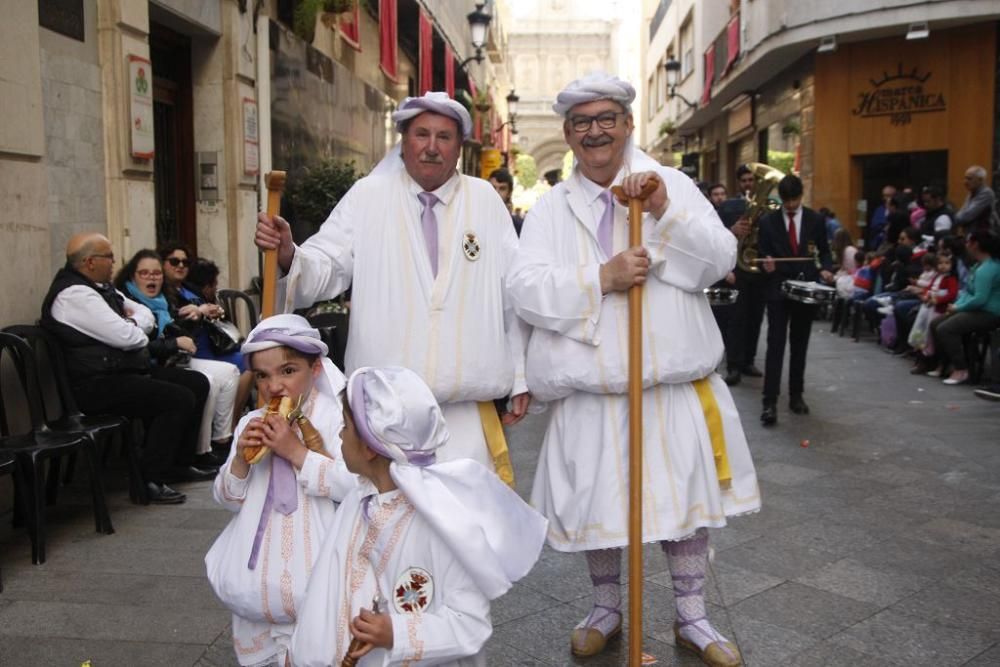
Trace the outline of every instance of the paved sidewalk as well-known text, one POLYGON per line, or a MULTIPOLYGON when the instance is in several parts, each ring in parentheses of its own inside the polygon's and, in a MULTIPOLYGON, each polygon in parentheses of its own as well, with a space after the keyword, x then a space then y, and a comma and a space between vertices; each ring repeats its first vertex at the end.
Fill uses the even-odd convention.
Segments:
MULTIPOLYGON (((715 556, 708 588, 711 618, 742 649, 748 665, 811 667, 898 665, 997 665, 1000 657, 1000 405, 976 399, 969 387, 947 387, 932 378, 909 376, 909 363, 881 352, 871 343, 829 336, 826 323, 815 324, 806 378, 811 416, 794 416, 780 403, 778 426, 766 431, 759 426, 760 380, 734 387, 760 478, 765 505, 761 514, 734 519, 729 528, 713 532, 715 556)), ((66 490, 51 513, 47 564, 32 567, 27 536, 11 529, 6 516, 0 529, 0 561, 5 589, 0 596, 0 665, 7 667, 46 665, 77 667, 88 658, 94 667, 156 665, 235 665, 228 634, 229 614, 218 604, 204 578, 203 556, 229 517, 211 502, 209 483, 186 485, 189 503, 175 507, 132 507, 121 483, 112 492, 112 516, 117 532, 109 537, 94 533, 80 470, 76 486, 66 490)), ((569 632, 590 607, 589 586, 582 557, 546 551, 536 569, 493 607, 494 633, 487 650, 489 666, 624 665, 625 642, 615 641, 605 656, 575 662, 568 653, 569 632)), ((646 549, 644 647, 662 665, 699 665, 698 659, 674 648, 671 628, 673 608, 665 559, 655 546, 646 549)), ((544 423, 537 417, 511 433, 519 491, 529 493, 544 423)))

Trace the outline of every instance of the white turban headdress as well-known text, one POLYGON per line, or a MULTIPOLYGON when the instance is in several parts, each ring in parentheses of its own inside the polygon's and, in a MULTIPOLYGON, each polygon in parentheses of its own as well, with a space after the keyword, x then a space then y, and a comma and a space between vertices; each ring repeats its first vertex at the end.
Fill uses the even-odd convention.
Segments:
POLYGON ((585 103, 603 99, 612 100, 622 105, 626 112, 631 112, 631 103, 635 98, 636 92, 633 86, 625 80, 602 71, 589 73, 581 78, 570 82, 557 96, 556 101, 552 108, 559 115, 565 117, 574 106, 585 103))
POLYGON ((264 319, 249 333, 241 351, 249 367, 250 357, 253 353, 277 347, 289 347, 307 355, 320 355, 324 371, 319 383, 319 389, 335 399, 344 388, 346 380, 342 372, 327 358, 328 346, 322 339, 318 330, 312 327, 304 317, 294 314, 281 314, 264 319))
POLYGON ((358 433, 369 447, 390 460, 389 472, 396 485, 421 517, 443 542, 486 596, 495 599, 509 590, 513 583, 527 574, 539 557, 547 530, 547 521, 527 504, 491 471, 472 459, 458 459, 437 464, 435 452, 449 437, 442 413, 429 387, 416 373, 403 367, 364 368, 354 371, 348 383, 348 400, 358 433))
POLYGON ((472 120, 470 114, 463 105, 450 97, 444 92, 432 92, 425 93, 422 97, 406 97, 397 109, 392 115, 392 119, 396 125, 397 130, 402 131, 402 126, 404 122, 424 112, 428 111, 449 117, 458 122, 464 139, 468 139, 472 131, 472 120))

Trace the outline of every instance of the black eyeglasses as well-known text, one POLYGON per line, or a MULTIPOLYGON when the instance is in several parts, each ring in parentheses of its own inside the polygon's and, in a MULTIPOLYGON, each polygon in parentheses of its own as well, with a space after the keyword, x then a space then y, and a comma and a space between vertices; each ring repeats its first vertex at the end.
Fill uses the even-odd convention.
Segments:
POLYGON ((579 133, 588 132, 595 120, 599 128, 604 129, 612 129, 616 127, 617 123, 617 117, 626 115, 626 112, 612 112, 608 111, 594 116, 573 116, 568 119, 574 131, 579 133))
POLYGON ((168 257, 165 261, 169 264, 174 267, 186 267, 190 266, 190 259, 185 259, 174 257, 168 257))

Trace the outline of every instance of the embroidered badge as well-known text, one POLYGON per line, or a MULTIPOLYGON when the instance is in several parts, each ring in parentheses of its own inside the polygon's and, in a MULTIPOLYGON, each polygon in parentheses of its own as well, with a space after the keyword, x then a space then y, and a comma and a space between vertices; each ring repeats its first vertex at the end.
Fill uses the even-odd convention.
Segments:
POLYGON ((430 574, 426 570, 416 567, 411 567, 398 578, 394 588, 393 601, 396 611, 402 613, 415 613, 426 609, 430 604, 433 598, 433 581, 430 574))
POLYGON ((481 246, 475 234, 471 232, 465 232, 463 239, 462 246, 464 253, 468 260, 475 261, 481 256, 481 246))

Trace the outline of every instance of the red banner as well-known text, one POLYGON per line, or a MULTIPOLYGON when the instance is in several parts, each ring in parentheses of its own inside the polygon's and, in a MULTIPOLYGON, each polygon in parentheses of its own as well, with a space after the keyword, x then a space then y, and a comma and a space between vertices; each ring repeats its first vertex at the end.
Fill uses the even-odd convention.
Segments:
POLYGON ((397 0, 380 0, 379 9, 380 51, 380 67, 383 73, 394 82, 398 81, 397 10, 397 0))
POLYGON ((356 50, 361 51, 360 38, 360 26, 359 3, 355 3, 353 12, 349 13, 345 16, 342 16, 339 22, 339 29, 342 37, 346 43, 356 50))
POLYGON ((445 90, 449 97, 454 98, 455 94, 455 73, 454 68, 455 62, 453 54, 449 44, 445 43, 444 52, 445 90))
POLYGON ((739 56, 740 50, 740 17, 737 13, 731 19, 727 27, 727 60, 723 74, 723 76, 728 73, 739 56))
POLYGON ((433 45, 433 26, 429 18, 421 7, 419 15, 419 51, 418 55, 419 63, 419 95, 423 95, 433 89, 433 65, 432 61, 433 45))
POLYGON ((712 84, 714 80, 715 73, 714 69, 715 61, 715 45, 713 44, 704 53, 704 81, 703 93, 701 99, 701 106, 707 105, 711 99, 711 94, 712 84))

